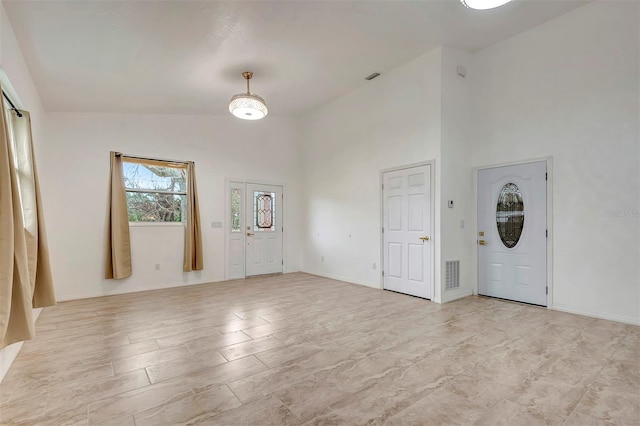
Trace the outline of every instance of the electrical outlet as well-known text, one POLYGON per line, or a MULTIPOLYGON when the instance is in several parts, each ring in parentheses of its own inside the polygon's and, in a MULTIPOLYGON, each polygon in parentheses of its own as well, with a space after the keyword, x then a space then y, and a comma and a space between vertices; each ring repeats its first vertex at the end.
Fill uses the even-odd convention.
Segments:
POLYGON ((158 271, 160 270, 160 264, 155 264, 155 270, 158 271))

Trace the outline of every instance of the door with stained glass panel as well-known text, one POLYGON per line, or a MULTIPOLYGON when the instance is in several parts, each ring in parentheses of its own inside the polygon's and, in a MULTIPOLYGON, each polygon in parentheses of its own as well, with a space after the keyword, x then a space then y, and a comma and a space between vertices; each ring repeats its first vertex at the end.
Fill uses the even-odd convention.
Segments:
POLYGON ((245 259, 245 276, 251 276, 283 272, 283 230, 282 219, 283 207, 282 186, 247 183, 245 193, 245 259))
POLYGON ((546 213, 546 161, 478 170, 477 182, 478 234, 478 294, 545 306, 547 305, 546 256, 547 236, 546 213))

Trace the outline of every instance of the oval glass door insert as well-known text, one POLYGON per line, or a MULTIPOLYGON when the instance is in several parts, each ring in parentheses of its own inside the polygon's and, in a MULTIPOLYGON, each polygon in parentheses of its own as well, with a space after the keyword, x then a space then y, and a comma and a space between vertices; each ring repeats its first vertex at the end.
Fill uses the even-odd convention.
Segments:
POLYGON ((524 208, 522 195, 516 184, 512 183, 507 183, 501 190, 497 200, 496 215, 497 229, 501 240, 507 248, 512 248, 516 246, 521 236, 524 223, 524 208))

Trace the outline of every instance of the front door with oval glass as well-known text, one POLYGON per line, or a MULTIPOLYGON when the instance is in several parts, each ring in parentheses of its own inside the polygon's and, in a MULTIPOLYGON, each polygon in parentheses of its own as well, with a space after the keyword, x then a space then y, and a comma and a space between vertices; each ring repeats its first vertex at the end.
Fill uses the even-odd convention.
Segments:
POLYGON ((478 237, 478 290, 479 294, 539 305, 547 306, 546 255, 546 239, 547 235, 546 212, 546 161, 478 170, 478 237))

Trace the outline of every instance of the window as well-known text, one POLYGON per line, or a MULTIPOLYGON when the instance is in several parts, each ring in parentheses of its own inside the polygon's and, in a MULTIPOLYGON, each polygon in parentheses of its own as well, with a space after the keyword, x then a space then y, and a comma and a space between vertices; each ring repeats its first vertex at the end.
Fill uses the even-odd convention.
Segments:
POLYGON ((132 158, 124 157, 122 161, 128 210, 128 217, 130 222, 181 222, 185 221, 186 205, 186 165, 164 161, 148 160, 140 160, 132 158))
POLYGON ((254 232, 275 232, 275 216, 276 212, 275 199, 275 193, 271 192, 254 191, 253 200, 254 198, 254 224, 253 228, 254 232))
POLYGON ((26 190, 34 184, 31 160, 31 147, 27 144, 28 140, 25 138, 18 138, 14 133, 11 116, 16 114, 11 105, 3 98, 6 115, 6 121, 9 138, 9 142, 11 146, 13 164, 15 169, 18 182, 17 188, 18 190, 18 201, 21 207, 23 220, 23 225, 26 230, 33 231, 36 224, 33 220, 33 215, 24 214, 35 205, 35 194, 26 190), (26 223, 30 219, 30 223, 26 223))
POLYGON ((522 234, 524 223, 524 209, 523 198, 520 190, 516 184, 512 183, 507 183, 502 189, 499 195, 496 210, 496 221, 499 236, 505 247, 512 248, 516 246, 522 234))
POLYGON ((233 188, 231 191, 231 232, 241 232, 241 211, 240 213, 241 205, 241 190, 237 188, 233 188))

